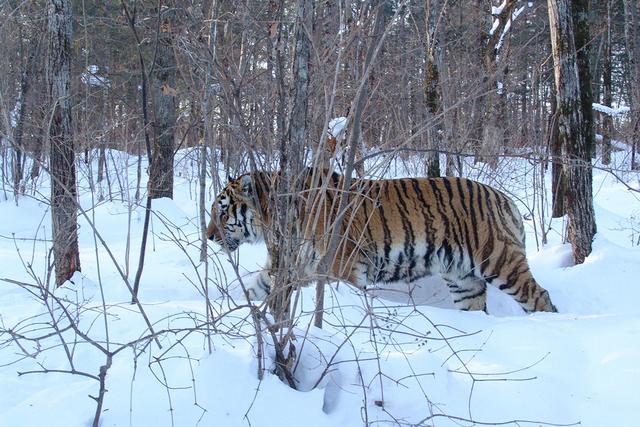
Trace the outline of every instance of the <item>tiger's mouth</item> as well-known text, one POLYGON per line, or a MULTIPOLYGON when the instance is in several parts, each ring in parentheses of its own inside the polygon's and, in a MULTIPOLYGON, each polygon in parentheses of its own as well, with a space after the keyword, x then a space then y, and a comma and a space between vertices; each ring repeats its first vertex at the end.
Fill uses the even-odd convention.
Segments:
POLYGON ((214 236, 210 236, 209 239, 213 241, 226 251, 231 252, 235 251, 239 246, 240 244, 237 239, 231 238, 219 238, 214 236))

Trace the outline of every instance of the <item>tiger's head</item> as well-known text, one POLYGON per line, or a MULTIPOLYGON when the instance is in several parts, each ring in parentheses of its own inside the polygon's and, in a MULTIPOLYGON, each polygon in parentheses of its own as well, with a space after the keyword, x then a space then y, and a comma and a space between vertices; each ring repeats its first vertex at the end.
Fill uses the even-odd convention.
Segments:
POLYGON ((212 206, 210 222, 206 230, 207 238, 217 243, 226 250, 230 252, 234 251, 242 244, 247 242, 252 243, 261 241, 263 237, 261 222, 255 205, 257 199, 253 194, 255 189, 253 184, 251 175, 247 174, 235 179, 230 180, 226 186, 216 198, 212 206))

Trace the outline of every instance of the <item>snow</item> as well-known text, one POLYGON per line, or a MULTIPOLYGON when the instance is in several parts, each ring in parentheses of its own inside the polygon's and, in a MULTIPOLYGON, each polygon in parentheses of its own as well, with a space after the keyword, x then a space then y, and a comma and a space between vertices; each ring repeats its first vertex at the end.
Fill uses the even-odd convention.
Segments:
POLYGON ((598 103, 593 103, 592 108, 597 111, 608 115, 614 117, 618 117, 629 112, 630 108, 625 106, 614 108, 598 103))
POLYGON ((490 35, 494 35, 493 34, 497 29, 500 24, 500 20, 499 19, 495 19, 493 22, 492 27, 489 32, 490 35))
MULTIPOLYGON (((205 265, 199 262, 195 151, 182 150, 179 154, 174 199, 154 200, 151 232, 139 296, 161 345, 144 338, 149 332, 106 248, 95 244, 91 220, 131 283, 135 274, 145 209, 129 200, 135 192, 135 160, 123 153, 111 152, 115 163, 129 169, 118 185, 112 176, 114 200, 97 203, 86 180, 90 173, 80 161, 80 201, 88 216, 79 218, 82 273, 52 294, 71 308, 82 332, 111 351, 121 348, 108 371, 101 426, 310 426, 410 425, 471 426, 467 419, 489 423, 529 420, 517 425, 568 424, 633 427, 640 417, 636 386, 640 381, 640 285, 640 250, 638 246, 640 196, 605 172, 594 169, 594 194, 598 228, 593 251, 583 265, 572 265, 569 245, 561 243, 565 219, 552 220, 548 244, 537 250, 532 215, 526 221, 529 263, 536 278, 549 292, 560 313, 524 314, 514 301, 493 287, 489 291, 489 314, 454 310, 442 283, 436 277, 411 286, 399 283, 365 295, 342 283, 325 290, 325 329, 311 327, 315 288, 301 290, 296 329, 298 391, 292 389, 273 374, 274 352, 266 338, 264 379, 257 378, 257 337, 233 267, 216 245, 210 242, 209 293, 216 321, 211 325, 211 353, 206 332, 206 305, 202 293, 205 265)), ((98 376, 106 355, 69 329, 42 340, 39 348, 31 338, 52 333, 48 306, 14 281, 33 283, 46 277, 50 224, 47 179, 39 183, 38 195, 0 203, 0 257, 2 264, 0 303, 0 426, 91 426, 99 385, 93 378, 65 373, 16 373, 41 370, 70 370, 69 356, 75 370, 98 376), (22 337, 11 341, 8 330, 22 337), (65 337, 67 348, 61 347, 60 336, 65 337)), ((537 206, 532 189, 537 171, 525 160, 514 159, 505 163, 498 178, 491 180, 469 163, 465 168, 474 176, 516 195, 523 214, 537 206)), ((250 281, 267 258, 264 245, 242 246, 237 257, 242 280, 250 281)), ((386 176, 414 175, 410 162, 399 164, 386 164, 386 176)), ((51 296, 46 299, 60 325, 69 324, 51 296)), ((614 165, 619 170, 628 152, 614 152, 614 165)), ((628 173, 628 185, 638 188, 638 174, 628 173)))
POLYGON ((17 125, 19 112, 22 107, 22 101, 20 96, 16 102, 16 103, 13 109, 10 114, 10 124, 12 128, 15 128, 17 125))
POLYGON ((110 82, 108 78, 103 75, 99 75, 99 67, 96 65, 90 65, 86 67, 86 72, 81 73, 80 77, 82 82, 91 86, 102 87, 110 87, 110 82))
MULTIPOLYGON (((516 20, 525 9, 525 5, 521 7, 516 9, 511 15, 510 19, 506 23, 499 40, 495 47, 496 52, 500 50, 504 42, 505 37, 509 32, 511 28, 512 22, 516 20)), ((506 5, 506 1, 498 8, 492 7, 492 15, 497 16, 501 14, 503 10, 506 5)), ((495 19, 493 25, 492 29, 490 31, 491 36, 495 31, 499 24, 499 19, 495 19)))
POLYGON ((329 123, 329 131, 330 135, 337 139, 341 137, 342 134, 345 130, 347 123, 347 117, 338 117, 333 119, 329 123))
POLYGON ((521 6, 521 7, 517 9, 513 12, 512 19, 514 20, 518 18, 521 13, 525 10, 525 6, 521 6))
POLYGON ((492 6, 491 14, 494 16, 500 15, 506 6, 507 2, 508 1, 504 0, 500 6, 492 6))

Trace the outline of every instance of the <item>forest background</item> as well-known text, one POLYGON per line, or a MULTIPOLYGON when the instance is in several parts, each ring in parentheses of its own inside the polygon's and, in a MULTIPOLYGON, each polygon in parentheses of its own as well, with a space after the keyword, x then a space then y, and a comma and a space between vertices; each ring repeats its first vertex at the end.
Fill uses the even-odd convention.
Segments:
MULTIPOLYGON (((43 256, 43 272, 25 263, 28 280, 8 276, 4 282, 33 291, 52 317, 45 323, 67 347, 63 330, 102 349, 107 361, 94 379, 100 384, 94 423, 98 423, 106 390, 107 372, 115 353, 81 327, 80 317, 69 316, 69 302, 51 293, 82 269, 81 261, 93 253, 82 253, 78 238, 78 220, 91 223, 91 211, 102 203, 126 199, 128 215, 140 208, 144 219, 135 242, 141 249, 133 256, 131 231, 126 234, 126 262, 113 261, 140 314, 145 314, 138 292, 145 270, 146 237, 153 234, 154 199, 174 198, 174 181, 188 172, 174 167, 189 154, 194 163, 189 188, 198 211, 194 221, 197 237, 189 237, 187 246, 199 248, 198 264, 214 262, 201 231, 208 218, 208 206, 227 179, 255 169, 274 169, 284 177, 292 177, 307 164, 334 160, 343 173, 379 177, 398 174, 397 161, 417 165, 403 170, 405 174, 471 176, 496 185, 513 163, 533 165, 541 186, 527 206, 540 247, 557 234, 571 243, 571 265, 582 263, 591 254, 596 225, 592 189, 593 169, 621 182, 630 193, 639 192, 633 180, 640 137, 640 39, 638 3, 630 0, 504 1, 500 4, 486 0, 364 1, 78 1, 60 0, 19 2, 7 0, 0 3, 0 117, 2 198, 16 207, 35 199, 47 209, 47 237, 39 228, 28 238, 51 247, 43 256), (89 207, 80 203, 87 194, 93 196, 89 207), (336 118, 345 128, 337 133, 336 118)), ((281 366, 292 335, 274 337, 276 366, 281 366)), ((282 247, 294 251, 285 220, 276 235, 282 247)), ((20 348, 21 336, 4 325, 5 344, 20 348)), ((207 302, 201 327, 210 332, 215 312, 207 302)), ((143 315, 149 339, 159 339, 149 320, 143 315)), ((257 331, 268 320, 251 311, 257 331)), ((201 291, 207 299, 210 277, 204 272, 201 291)), ((285 369, 278 374, 293 385, 292 374, 285 369)), ((282 276, 278 286, 291 286, 291 277, 282 276)), ((47 332, 32 339, 36 342, 52 338, 47 332)), ((109 246, 96 236, 95 249, 109 246)), ((16 243, 12 228, 4 238, 16 243)), ((630 230, 638 230, 632 218, 630 230)))

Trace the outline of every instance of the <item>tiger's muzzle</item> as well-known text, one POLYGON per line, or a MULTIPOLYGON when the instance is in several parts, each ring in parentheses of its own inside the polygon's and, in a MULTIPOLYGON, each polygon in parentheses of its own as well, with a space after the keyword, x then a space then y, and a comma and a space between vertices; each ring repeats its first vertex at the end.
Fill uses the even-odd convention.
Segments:
POLYGON ((239 247, 240 243, 237 239, 230 237, 225 235, 223 228, 218 225, 215 220, 211 220, 206 230, 206 235, 209 240, 214 242, 229 252, 233 252, 239 247))
POLYGON ((214 240, 215 242, 228 252, 232 252, 236 250, 240 245, 240 243, 235 239, 229 238, 227 238, 223 240, 214 240))

